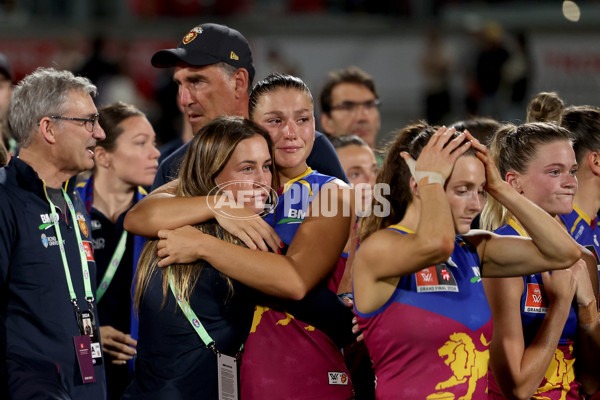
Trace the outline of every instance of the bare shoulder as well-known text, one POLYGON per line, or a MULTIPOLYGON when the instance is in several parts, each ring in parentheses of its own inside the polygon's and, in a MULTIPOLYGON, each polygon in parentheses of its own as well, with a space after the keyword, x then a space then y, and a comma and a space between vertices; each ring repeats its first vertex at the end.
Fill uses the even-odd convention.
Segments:
POLYGON ((397 250, 400 242, 405 239, 407 235, 401 233, 390 229, 382 229, 375 232, 364 241, 360 246, 356 254, 361 253, 365 258, 373 260, 389 253, 392 248, 397 250))

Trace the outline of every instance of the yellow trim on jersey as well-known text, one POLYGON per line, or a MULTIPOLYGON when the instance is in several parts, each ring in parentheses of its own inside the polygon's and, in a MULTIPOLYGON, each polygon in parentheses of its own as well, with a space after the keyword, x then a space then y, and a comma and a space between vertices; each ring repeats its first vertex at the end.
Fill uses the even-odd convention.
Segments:
POLYGON ((508 220, 507 224, 517 231, 517 233, 521 236, 526 237, 530 237, 517 221, 511 218, 511 219, 508 220))
POLYGON ((572 236, 574 232, 579 222, 579 221, 584 220, 588 225, 589 226, 593 228, 592 226, 591 219, 586 213, 574 204, 573 205, 573 209, 577 212, 578 216, 578 217, 573 224, 572 228, 571 229, 571 234, 572 236))
POLYGON ((310 185, 307 181, 301 179, 312 173, 313 171, 309 166, 303 173, 296 177, 290 180, 284 184, 283 192, 281 193, 285 193, 293 184, 293 183, 297 182, 307 187, 309 191, 309 195, 312 196, 313 194, 312 189, 310 185))
POLYGON ((410 229, 398 224, 393 224, 395 225, 390 225, 388 228, 396 229, 397 230, 408 233, 413 234, 417 233, 416 232, 411 230, 410 229))

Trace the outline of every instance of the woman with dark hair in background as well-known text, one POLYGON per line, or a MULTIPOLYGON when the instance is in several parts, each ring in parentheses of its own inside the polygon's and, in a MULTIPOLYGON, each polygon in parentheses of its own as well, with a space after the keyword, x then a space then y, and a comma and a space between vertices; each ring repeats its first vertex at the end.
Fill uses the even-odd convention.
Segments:
POLYGON ((78 183, 77 188, 91 218, 94 255, 96 260, 98 289, 96 293, 103 350, 107 359, 106 371, 109 400, 120 398, 132 375, 137 333, 137 324, 131 312, 131 288, 132 280, 145 239, 141 237, 128 234, 123 227, 124 214, 147 193, 143 188, 152 184, 158 165, 157 161, 160 154, 155 145, 155 132, 144 114, 132 105, 118 102, 99 108, 99 122, 106 134, 106 139, 100 141, 94 149, 95 166, 90 176, 78 183))

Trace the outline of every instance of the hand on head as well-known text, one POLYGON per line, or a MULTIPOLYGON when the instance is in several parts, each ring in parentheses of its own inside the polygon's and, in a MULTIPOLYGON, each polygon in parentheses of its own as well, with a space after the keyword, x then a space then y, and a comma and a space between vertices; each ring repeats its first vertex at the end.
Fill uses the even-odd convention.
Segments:
POLYGON ((473 148, 477 150, 476 155, 479 160, 483 162, 486 172, 486 184, 484 189, 488 192, 494 193, 498 190, 500 186, 506 184, 502 178, 487 147, 482 144, 467 131, 465 130, 465 135, 471 142, 473 148))
POLYGON ((408 152, 402 152, 401 156, 406 161, 417 184, 421 185, 435 183, 439 183, 443 185, 451 174, 457 159, 461 156, 471 147, 471 141, 465 141, 465 134, 461 133, 453 139, 455 128, 450 128, 442 127, 433 135, 427 144, 423 149, 416 162, 412 158, 408 152))

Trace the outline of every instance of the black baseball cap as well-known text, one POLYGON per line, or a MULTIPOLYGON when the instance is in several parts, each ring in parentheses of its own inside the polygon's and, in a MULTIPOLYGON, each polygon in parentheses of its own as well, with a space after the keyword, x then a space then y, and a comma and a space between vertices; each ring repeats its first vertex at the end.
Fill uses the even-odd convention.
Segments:
POLYGON ((250 83, 252 82, 255 74, 252 58, 252 53, 247 40, 240 32, 223 25, 211 23, 206 23, 197 26, 190 30, 183 38, 177 48, 160 50, 153 55, 151 62, 154 67, 161 68, 170 68, 181 62, 197 67, 224 62, 237 68, 243 68, 248 71, 250 83))
POLYGON ((12 82, 13 79, 12 70, 8 61, 7 57, 2 53, 0 53, 0 74, 1 74, 5 75, 7 79, 8 79, 12 82))

